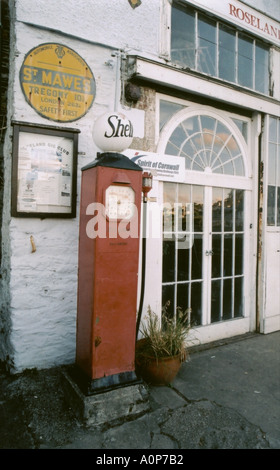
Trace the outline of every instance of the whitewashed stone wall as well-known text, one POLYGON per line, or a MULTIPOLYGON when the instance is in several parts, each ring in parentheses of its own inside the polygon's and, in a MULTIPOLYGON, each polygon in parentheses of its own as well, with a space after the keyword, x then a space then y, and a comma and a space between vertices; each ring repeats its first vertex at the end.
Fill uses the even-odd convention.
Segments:
POLYGON ((18 21, 35 24, 43 28, 49 28, 60 31, 64 34, 96 42, 120 49, 126 49, 132 51, 145 51, 145 53, 156 54, 158 50, 160 37, 159 31, 160 25, 159 17, 162 0, 143 0, 140 6, 134 9, 129 4, 128 0, 113 0, 109 1, 101 0, 47 0, 17 0, 17 11, 16 16, 18 21))
POLYGON ((79 138, 77 204, 77 217, 73 219, 61 219, 11 218, 9 209, 11 180, 11 140, 7 137, 6 148, 6 207, 4 212, 6 232, 4 253, 10 274, 11 348, 7 353, 12 359, 13 371, 19 371, 34 367, 43 368, 71 362, 75 361, 78 242, 81 168, 93 160, 98 150, 92 141, 92 130, 95 119, 103 113, 114 109, 115 93, 119 94, 120 90, 116 87, 117 65, 117 57, 112 57, 112 47, 119 49, 126 47, 146 49, 151 54, 158 46, 159 0, 144 0, 140 8, 133 10, 127 0, 108 2, 108 11, 104 7, 104 1, 65 0, 17 0, 15 32, 11 46, 14 50, 14 59, 12 56, 13 82, 9 92, 10 119, 18 121, 75 128, 80 130, 79 138), (30 49, 47 42, 56 42, 70 47, 86 61, 93 72, 96 82, 96 96, 93 105, 87 114, 77 121, 59 124, 43 118, 26 102, 20 87, 19 72, 25 56, 30 49), (37 252, 31 252, 30 236, 33 236, 37 252))

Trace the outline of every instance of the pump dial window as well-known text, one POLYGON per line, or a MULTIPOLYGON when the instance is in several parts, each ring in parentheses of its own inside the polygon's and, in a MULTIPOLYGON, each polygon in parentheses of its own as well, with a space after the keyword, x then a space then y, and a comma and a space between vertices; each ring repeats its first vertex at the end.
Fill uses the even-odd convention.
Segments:
POLYGON ((106 216, 110 219, 116 220, 117 219, 129 219, 133 217, 135 209, 135 193, 133 189, 129 186, 115 185, 110 185, 106 190, 105 196, 106 216))

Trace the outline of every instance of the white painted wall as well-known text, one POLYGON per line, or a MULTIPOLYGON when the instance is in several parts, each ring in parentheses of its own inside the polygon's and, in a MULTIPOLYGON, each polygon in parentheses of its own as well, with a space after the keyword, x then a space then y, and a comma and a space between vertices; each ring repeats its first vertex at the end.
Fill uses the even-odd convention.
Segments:
MULTIPOLYGON (((5 223, 9 223, 8 227, 10 266, 10 284, 12 331, 11 335, 12 353, 15 371, 33 367, 41 368, 73 362, 75 358, 76 324, 76 305, 78 250, 79 211, 81 168, 93 160, 98 150, 92 139, 92 130, 95 119, 103 113, 114 109, 117 59, 111 57, 111 49, 70 38, 55 32, 33 27, 20 21, 16 23, 15 36, 14 85, 10 92, 10 105, 13 109, 11 119, 18 121, 65 127, 77 128, 81 131, 79 135, 77 217, 73 219, 62 219, 10 218, 8 207, 5 223), (96 81, 96 97, 92 107, 86 115, 75 122, 58 124, 42 117, 27 103, 21 90, 19 78, 19 71, 25 56, 31 48, 46 42, 57 42, 73 48, 90 66, 96 81), (34 238, 37 252, 31 253, 30 235, 34 238), (111 67, 104 63, 112 59, 111 67)), ((27 14, 27 3, 32 4, 38 17, 46 19, 54 28, 53 20, 58 18, 54 3, 50 9, 49 2, 18 2, 19 10, 27 14)), ((11 183, 11 159, 7 155, 7 173, 6 188, 8 200, 11 183)), ((64 24, 72 25, 74 5, 73 1, 73 8, 64 9, 64 24)), ((88 22, 88 33, 93 29, 88 22)))
POLYGON ((161 0, 142 0, 142 4, 134 9, 129 5, 128 0, 112 0, 108 1, 102 0, 66 0, 36 0, 17 0, 17 21, 35 24, 44 28, 51 28, 68 35, 76 36, 86 40, 98 42, 115 48, 142 51, 155 54, 158 49, 159 33, 160 22, 159 17, 161 0))
POLYGON ((264 294, 265 302, 264 313, 261 325, 261 332, 268 333, 280 330, 280 291, 279 287, 280 271, 280 231, 278 226, 278 230, 271 231, 267 228, 266 239, 266 254, 265 273, 266 277, 265 282, 265 290, 264 294))

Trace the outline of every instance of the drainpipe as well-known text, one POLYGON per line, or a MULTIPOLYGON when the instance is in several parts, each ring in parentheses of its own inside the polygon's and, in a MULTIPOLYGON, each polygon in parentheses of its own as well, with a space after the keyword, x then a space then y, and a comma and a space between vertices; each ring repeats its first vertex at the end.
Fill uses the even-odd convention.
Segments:
POLYGON ((263 187, 264 165, 262 155, 262 149, 264 121, 264 116, 261 116, 261 121, 260 125, 261 127, 258 138, 258 215, 257 238, 257 256, 256 279, 257 280, 256 287, 256 330, 259 334, 260 330, 260 320, 261 301, 260 294, 262 291, 262 274, 263 244, 263 187))
MULTIPOLYGON (((127 59, 126 58, 126 54, 122 51, 114 51, 111 55, 111 57, 115 57, 116 59, 116 74, 115 81, 116 79, 115 86, 115 94, 114 107, 114 111, 117 112, 118 110, 122 95, 123 95, 123 79, 122 74, 123 76, 122 67, 122 61, 127 59)), ((112 61, 113 60, 109 60, 106 64, 112 67, 113 66, 112 61)))

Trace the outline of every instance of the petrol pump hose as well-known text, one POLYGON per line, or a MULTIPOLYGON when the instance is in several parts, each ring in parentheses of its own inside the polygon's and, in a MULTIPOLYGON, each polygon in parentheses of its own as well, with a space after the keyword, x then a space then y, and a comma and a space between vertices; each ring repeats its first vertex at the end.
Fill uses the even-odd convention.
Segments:
POLYGON ((143 224, 142 245, 142 263, 141 284, 140 298, 139 305, 137 318, 136 329, 136 342, 137 340, 138 335, 142 314, 143 304, 145 288, 145 283, 146 261, 146 210, 147 202, 145 199, 143 202, 143 224))

